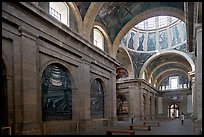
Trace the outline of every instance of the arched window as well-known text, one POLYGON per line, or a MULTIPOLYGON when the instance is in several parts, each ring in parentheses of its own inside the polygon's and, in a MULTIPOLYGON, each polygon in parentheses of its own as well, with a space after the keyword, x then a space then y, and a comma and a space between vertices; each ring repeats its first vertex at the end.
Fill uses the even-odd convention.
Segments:
POLYGON ((63 2, 49 2, 49 13, 54 17, 66 25, 69 26, 69 9, 68 5, 63 2))
POLYGON ((72 91, 71 84, 70 75, 67 69, 61 65, 59 64, 52 64, 48 66, 47 66, 42 75, 42 83, 41 87, 42 97, 42 117, 43 121, 50 120, 59 120, 72 119, 72 91))
POLYGON ((101 33, 99 29, 95 28, 93 30, 94 35, 93 38, 93 44, 99 48, 104 51, 104 37, 102 33, 101 33))
POLYGON ((91 118, 103 118, 104 116, 104 89, 102 83, 100 79, 94 79, 91 83, 90 98, 91 96, 91 118))

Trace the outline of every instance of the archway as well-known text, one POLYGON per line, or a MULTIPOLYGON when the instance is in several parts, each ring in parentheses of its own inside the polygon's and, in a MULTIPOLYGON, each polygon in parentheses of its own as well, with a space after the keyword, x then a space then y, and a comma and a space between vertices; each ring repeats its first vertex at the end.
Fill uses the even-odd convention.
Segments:
POLYGON ((168 113, 168 117, 173 118, 178 118, 179 116, 179 106, 176 104, 171 104, 170 106, 169 104, 168 113))

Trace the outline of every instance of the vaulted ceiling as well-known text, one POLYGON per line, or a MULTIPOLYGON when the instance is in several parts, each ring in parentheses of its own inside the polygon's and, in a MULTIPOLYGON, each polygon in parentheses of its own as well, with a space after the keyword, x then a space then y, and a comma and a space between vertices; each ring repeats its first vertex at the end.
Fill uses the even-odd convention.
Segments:
MULTIPOLYGON (((104 2, 98 13, 96 14, 95 21, 97 21, 103 24, 105 27, 107 31, 112 42, 113 42, 115 38, 121 29, 132 19, 136 16, 146 11, 147 10, 154 9, 152 8, 167 7, 176 8, 182 11, 184 11, 184 2, 138 2, 104 2)), ((83 20, 88 10, 91 3, 92 2, 75 2, 80 12, 82 18, 83 20)), ((163 14, 161 13, 160 13, 161 15, 163 14)))
MULTIPOLYGON (((94 21, 99 23, 99 24, 103 25, 103 29, 105 29, 112 44, 119 46, 119 43, 115 44, 115 40, 121 41, 125 34, 122 33, 128 33, 128 30, 124 30, 125 27, 129 25, 130 26, 129 29, 138 23, 137 19, 144 20, 152 16, 167 15, 173 15, 187 23, 187 37, 191 37, 194 35, 188 34, 192 31, 188 28, 192 28, 193 16, 190 11, 193 6, 191 6, 190 2, 100 2, 98 5, 94 2, 75 2, 76 5, 80 13, 83 22, 87 16, 93 15, 94 21), (163 9, 155 14, 149 13, 149 11, 154 11, 160 8, 163 9), (170 12, 172 13, 165 12, 165 9, 171 9, 170 12), (130 25, 128 24, 131 22, 135 22, 130 25), (176 12, 180 12, 179 13, 178 17, 176 12), (90 15, 90 12, 95 13, 90 15), (148 16, 146 16, 147 14, 148 12, 148 16)), ((165 77, 172 74, 181 74, 186 75, 190 71, 192 71, 192 67, 187 60, 183 56, 178 54, 171 53, 160 56, 149 62, 145 69, 149 78, 151 77, 153 81, 161 81, 165 77)), ((192 52, 192 45, 187 44, 187 49, 192 52)), ((190 43, 192 44, 192 38, 187 38, 190 43)), ((121 57, 116 57, 119 58, 121 57)))

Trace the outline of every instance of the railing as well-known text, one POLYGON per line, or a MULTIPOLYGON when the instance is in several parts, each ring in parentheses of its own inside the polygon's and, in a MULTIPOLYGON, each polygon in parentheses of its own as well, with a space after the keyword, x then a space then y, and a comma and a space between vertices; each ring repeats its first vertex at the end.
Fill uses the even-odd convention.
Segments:
POLYGON ((11 135, 11 127, 2 127, 2 135, 7 135, 7 134, 4 134, 7 133, 7 132, 5 132, 5 130, 9 130, 8 131, 8 135, 10 135, 11 135))

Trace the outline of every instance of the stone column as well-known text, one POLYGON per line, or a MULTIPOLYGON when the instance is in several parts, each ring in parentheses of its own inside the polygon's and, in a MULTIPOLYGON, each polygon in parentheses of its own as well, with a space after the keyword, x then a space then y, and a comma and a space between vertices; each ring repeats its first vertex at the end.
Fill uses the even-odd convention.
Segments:
POLYGON ((90 80, 91 80, 90 75, 90 63, 88 61, 84 60, 82 60, 79 70, 78 84, 79 89, 78 92, 78 98, 77 108, 79 123, 80 123, 79 126, 80 131, 91 131, 92 129, 91 122, 91 118, 90 97, 90 89, 91 85, 90 80))
MULTIPOLYGON (((138 87, 136 86, 131 86, 133 87, 129 87, 129 115, 131 116, 132 114, 138 119, 140 115, 140 99, 139 101, 140 96, 140 92, 138 91, 138 87)), ((134 84, 136 84, 135 82, 134 84)))
POLYGON ((195 96, 196 96, 195 98, 197 111, 195 112, 197 112, 195 122, 195 134, 199 134, 200 130, 201 128, 202 130, 202 24, 195 24, 196 41, 196 48, 197 46, 195 53, 196 51, 196 57, 197 55, 196 59, 195 70, 195 82, 196 92, 195 96))
POLYGON ((20 26, 19 28, 21 43, 21 53, 22 79, 22 83, 18 86, 22 86, 22 110, 22 114, 21 114, 23 118, 22 121, 22 134, 40 134, 41 130, 40 129, 40 124, 38 120, 38 114, 39 116, 38 109, 38 100, 37 95, 39 91, 39 84, 38 86, 39 78, 39 70, 38 66, 39 62, 38 57, 39 51, 36 44, 37 35, 33 34, 32 30, 28 30, 20 26))
POLYGON ((115 71, 116 70, 112 71, 110 75, 109 86, 109 96, 110 102, 109 107, 110 113, 109 111, 110 117, 110 125, 115 125, 117 120, 116 109, 116 75, 115 71))

